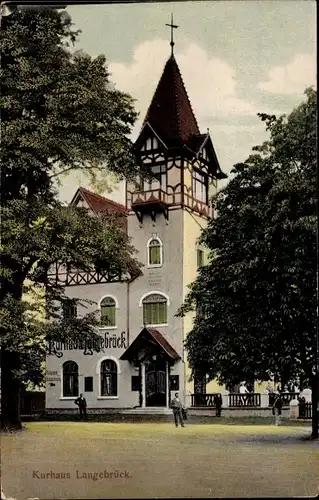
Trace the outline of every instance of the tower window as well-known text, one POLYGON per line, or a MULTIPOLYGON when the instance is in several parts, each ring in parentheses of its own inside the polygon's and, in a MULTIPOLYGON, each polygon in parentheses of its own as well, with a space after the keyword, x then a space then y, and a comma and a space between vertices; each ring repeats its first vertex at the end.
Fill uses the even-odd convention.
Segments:
POLYGON ((118 394, 117 382, 118 376, 117 364, 112 360, 110 359, 102 361, 100 371, 100 379, 101 395, 102 397, 111 396, 117 396, 118 394))
POLYGON ((144 191, 147 191, 159 189, 166 191, 167 187, 167 179, 166 166, 164 165, 156 165, 150 168, 154 176, 155 177, 151 180, 147 180, 149 179, 144 180, 144 191))
POLYGON ((161 240, 157 237, 155 237, 150 240, 149 240, 147 244, 148 258, 148 267, 158 267, 162 266, 163 260, 163 251, 162 244, 161 240))
POLYGON ((193 195, 195 199, 202 202, 206 204, 208 204, 208 179, 207 175, 195 169, 194 168, 193 177, 193 195))
POLYGON ((100 303, 101 323, 101 327, 115 327, 116 325, 116 303, 113 297, 107 296, 109 297, 104 297, 100 303))
POLYGON ((78 380, 79 376, 78 371, 78 364, 72 361, 68 361, 63 364, 62 373, 63 371, 63 397, 78 397, 78 380))
POLYGON ((146 297, 142 300, 143 310, 143 321, 144 325, 149 325, 147 326, 156 325, 167 324, 167 301, 166 297, 160 294, 151 294, 146 297))

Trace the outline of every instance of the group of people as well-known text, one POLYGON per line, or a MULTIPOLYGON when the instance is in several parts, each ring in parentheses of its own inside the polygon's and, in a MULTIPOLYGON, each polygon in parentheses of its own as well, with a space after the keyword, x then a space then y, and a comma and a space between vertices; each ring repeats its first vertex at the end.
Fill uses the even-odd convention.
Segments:
MULTIPOLYGON (((185 427, 185 422, 187 419, 187 411, 186 407, 182 404, 179 398, 179 394, 175 392, 175 396, 172 400, 170 406, 173 411, 174 421, 176 428, 180 423, 181 427, 185 427)), ((275 391, 277 392, 273 392, 274 396, 274 400, 272 406, 272 412, 275 417, 275 425, 280 425, 282 411, 283 401, 279 391, 275 391)), ((79 407, 80 417, 81 418, 87 419, 87 403, 85 398, 82 393, 75 401, 75 404, 79 407)), ((221 416, 222 406, 222 397, 220 393, 214 395, 214 404, 216 411, 216 416, 219 417, 221 416)))
MULTIPOLYGON (((171 408, 173 411, 174 421, 177 428, 179 423, 183 427, 185 426, 185 422, 187 419, 187 410, 185 406, 181 402, 179 398, 179 394, 175 392, 175 396, 171 402, 171 408)), ((75 404, 79 407, 80 418, 87 420, 87 403, 85 398, 82 393, 75 401, 75 404)), ((221 417, 222 402, 222 398, 221 394, 216 394, 214 397, 214 402, 216 410, 216 416, 221 417)))

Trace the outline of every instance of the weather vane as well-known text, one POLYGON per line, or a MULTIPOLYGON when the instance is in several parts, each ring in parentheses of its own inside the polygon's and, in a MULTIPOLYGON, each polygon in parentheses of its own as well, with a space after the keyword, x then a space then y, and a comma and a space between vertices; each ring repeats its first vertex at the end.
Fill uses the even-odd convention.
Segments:
POLYGON ((174 44, 174 32, 173 30, 178 28, 178 26, 173 24, 173 14, 171 14, 171 23, 165 25, 171 28, 171 43, 170 41, 171 49, 171 53, 173 56, 174 44))

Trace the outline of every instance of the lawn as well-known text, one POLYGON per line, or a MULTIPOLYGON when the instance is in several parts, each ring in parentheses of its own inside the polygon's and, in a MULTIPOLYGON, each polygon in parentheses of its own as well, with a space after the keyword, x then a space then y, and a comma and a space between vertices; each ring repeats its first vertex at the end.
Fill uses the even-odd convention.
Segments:
POLYGON ((170 423, 35 422, 27 424, 27 428, 19 434, 1 436, 1 450, 2 484, 5 495, 21 500, 31 497, 50 499, 186 497, 268 497, 307 496, 317 494, 319 482, 319 443, 312 441, 304 441, 301 437, 309 435, 309 427, 302 426, 238 425, 208 425, 194 424, 177 429, 170 423))

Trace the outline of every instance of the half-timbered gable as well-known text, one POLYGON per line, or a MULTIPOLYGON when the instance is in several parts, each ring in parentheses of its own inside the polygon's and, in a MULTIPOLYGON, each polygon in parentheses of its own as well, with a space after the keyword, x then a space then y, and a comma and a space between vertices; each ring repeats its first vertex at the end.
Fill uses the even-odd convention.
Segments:
POLYGON ((212 212, 209 206, 209 200, 216 190, 216 179, 225 177, 220 168, 217 158, 209 133, 201 134, 175 58, 172 53, 165 66, 163 72, 144 120, 143 126, 135 145, 135 151, 144 164, 154 175, 154 180, 146 180, 138 179, 134 186, 131 182, 127 187, 127 208, 134 211, 141 222, 147 213, 155 220, 156 213, 161 213, 168 217, 169 207, 180 206, 185 206, 207 218, 212 217, 212 212))

